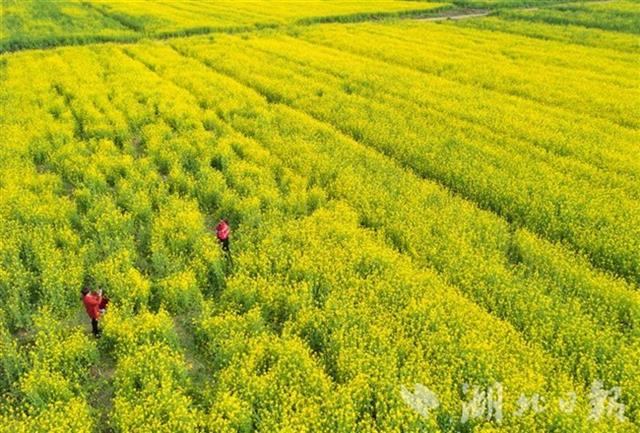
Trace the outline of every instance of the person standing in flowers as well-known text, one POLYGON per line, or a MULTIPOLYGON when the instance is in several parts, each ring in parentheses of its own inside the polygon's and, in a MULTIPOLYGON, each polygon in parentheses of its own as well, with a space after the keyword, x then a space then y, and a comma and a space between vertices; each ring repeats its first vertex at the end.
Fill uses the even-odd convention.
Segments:
POLYGON ((230 227, 227 219, 222 218, 219 222, 216 227, 216 234, 217 238, 221 244, 224 252, 230 253, 229 244, 230 227))
POLYGON ((85 286, 81 291, 82 295, 82 299, 87 313, 91 320, 93 334, 96 338, 100 338, 101 332, 99 328, 98 323, 101 313, 104 313, 108 302, 108 298, 102 296, 102 291, 92 292, 85 286))

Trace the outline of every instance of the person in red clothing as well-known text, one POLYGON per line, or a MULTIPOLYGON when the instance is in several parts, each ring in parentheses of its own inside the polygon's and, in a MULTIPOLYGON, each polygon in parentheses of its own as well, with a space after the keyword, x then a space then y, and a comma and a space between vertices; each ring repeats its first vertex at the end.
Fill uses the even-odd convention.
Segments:
POLYGON ((97 292, 92 292, 85 286, 81 291, 82 295, 82 299, 87 313, 91 320, 93 334, 96 338, 100 338, 100 330, 98 324, 98 320, 100 316, 101 312, 101 306, 104 306, 106 309, 106 304, 103 299, 101 291, 97 292))
POLYGON ((227 252, 229 252, 229 243, 230 227, 228 223, 227 219, 221 219, 219 223, 217 224, 216 229, 216 234, 218 239, 222 245, 222 249, 227 252))

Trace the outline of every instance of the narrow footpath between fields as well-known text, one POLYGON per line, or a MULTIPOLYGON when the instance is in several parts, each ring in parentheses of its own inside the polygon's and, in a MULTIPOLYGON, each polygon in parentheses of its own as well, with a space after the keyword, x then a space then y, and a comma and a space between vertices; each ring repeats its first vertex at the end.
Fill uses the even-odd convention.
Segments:
POLYGON ((492 11, 484 9, 467 9, 465 10, 454 10, 444 11, 435 16, 432 16, 416 18, 417 21, 436 21, 455 20, 459 20, 479 17, 483 17, 489 15, 492 11))

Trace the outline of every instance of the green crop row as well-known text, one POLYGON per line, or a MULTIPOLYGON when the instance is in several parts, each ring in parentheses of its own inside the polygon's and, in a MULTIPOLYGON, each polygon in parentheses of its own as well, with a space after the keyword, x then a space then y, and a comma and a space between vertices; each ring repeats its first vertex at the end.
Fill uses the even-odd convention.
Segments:
POLYGON ((282 1, 257 0, 246 2, 225 1, 205 2, 163 1, 144 0, 129 2, 102 0, 92 1, 70 0, 2 0, 2 24, 0 28, 0 52, 10 52, 28 49, 54 47, 64 45, 81 45, 103 42, 133 42, 146 37, 163 38, 217 32, 249 31, 260 28, 331 21, 346 22, 356 22, 365 20, 414 16, 429 14, 448 7, 447 3, 436 3, 390 0, 372 2, 364 1, 282 1))
POLYGON ((640 4, 633 1, 614 1, 616 2, 588 4, 590 2, 574 3, 536 10, 528 11, 502 11, 499 15, 502 19, 509 20, 540 22, 562 26, 572 25, 638 35, 640 31, 640 4))
POLYGON ((611 50, 616 50, 629 53, 640 53, 640 45, 635 35, 608 31, 595 28, 586 28, 570 24, 557 25, 540 22, 536 22, 521 20, 515 20, 515 13, 512 19, 504 19, 497 17, 488 17, 476 20, 463 20, 456 25, 475 28, 509 34, 521 35, 526 37, 580 45, 611 50))

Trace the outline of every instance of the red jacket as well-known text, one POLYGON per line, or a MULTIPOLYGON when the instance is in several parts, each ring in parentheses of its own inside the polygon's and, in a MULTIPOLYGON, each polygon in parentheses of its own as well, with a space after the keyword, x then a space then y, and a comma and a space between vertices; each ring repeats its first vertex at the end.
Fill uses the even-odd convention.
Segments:
POLYGON ((102 301, 101 295, 93 293, 89 293, 83 297, 83 301, 86 311, 90 318, 97 320, 99 318, 100 314, 99 308, 102 301))
POLYGON ((216 227, 216 231, 217 237, 220 240, 224 240, 228 238, 230 232, 230 228, 228 224, 224 221, 220 221, 216 227))

